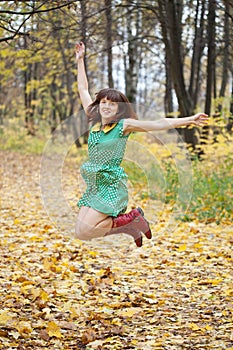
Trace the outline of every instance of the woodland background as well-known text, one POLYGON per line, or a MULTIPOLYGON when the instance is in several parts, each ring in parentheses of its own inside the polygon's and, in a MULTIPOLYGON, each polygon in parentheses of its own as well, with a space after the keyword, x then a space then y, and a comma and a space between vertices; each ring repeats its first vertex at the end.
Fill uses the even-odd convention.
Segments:
POLYGON ((0 349, 75 349, 142 349, 173 350, 192 349, 233 349, 232 218, 233 158, 232 154, 233 90, 233 6, 231 1, 148 0, 17 1, 0 1, 0 193, 1 197, 0 286, 0 349), (116 241, 104 239, 83 243, 74 238, 69 230, 60 230, 56 223, 56 217, 66 222, 66 215, 62 215, 61 203, 57 201, 55 213, 48 213, 41 198, 42 182, 41 173, 42 168, 46 193, 52 196, 53 186, 45 180, 52 174, 61 174, 61 190, 73 213, 77 212, 76 203, 82 192, 81 183, 77 182, 80 167, 87 155, 87 127, 77 91, 74 51, 75 43, 81 40, 87 45, 86 64, 90 89, 92 96, 101 88, 109 86, 123 91, 135 107, 139 117, 154 120, 160 117, 177 118, 204 111, 211 117, 206 128, 179 128, 175 134, 168 132, 164 136, 136 134, 132 136, 131 143, 135 141, 144 152, 137 152, 133 162, 123 162, 129 176, 130 206, 141 205, 151 223, 153 239, 145 242, 142 248, 136 249, 129 237, 123 235, 116 241), (65 154, 61 170, 47 151, 49 144, 56 155, 65 154), (148 182, 154 175, 158 185, 148 190, 148 182), (43 161, 47 156, 50 161, 45 168, 43 161), (190 168, 180 169, 187 160, 190 168), (178 202, 179 212, 174 210, 178 202))
MULTIPOLYGON (((191 115, 199 109, 221 122, 217 131, 230 132, 232 127, 232 115, 233 111, 232 100, 233 83, 232 74, 232 32, 233 10, 231 1, 202 0, 192 1, 122 1, 106 0, 97 2, 90 1, 2 1, 0 15, 1 66, 0 125, 8 123, 13 119, 24 120, 28 133, 33 135, 49 125, 52 131, 65 119, 78 111, 81 106, 77 98, 76 73, 76 66, 74 58, 74 48, 77 41, 83 40, 87 47, 87 69, 90 88, 93 94, 106 85, 124 91, 131 102, 154 109, 154 118, 161 115, 181 117, 191 115)), ((195 129, 190 129, 182 132, 186 142, 195 146, 199 141, 195 129)), ((79 136, 81 125, 74 127, 79 136)), ((203 134, 209 134, 208 127, 203 134)))

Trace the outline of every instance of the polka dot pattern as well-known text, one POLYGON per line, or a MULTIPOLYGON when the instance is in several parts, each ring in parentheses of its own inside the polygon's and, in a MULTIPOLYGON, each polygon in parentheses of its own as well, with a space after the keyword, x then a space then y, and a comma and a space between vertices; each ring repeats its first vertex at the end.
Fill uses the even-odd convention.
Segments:
POLYGON ((128 178, 123 169, 120 165, 124 156, 128 136, 123 136, 123 120, 120 120, 115 126, 104 131, 97 128, 92 128, 89 135, 88 144, 88 148, 89 160, 81 166, 81 174, 85 181, 87 186, 86 191, 78 203, 78 207, 85 206, 91 207, 94 209, 111 216, 115 216, 126 211, 128 201, 127 178, 128 178))

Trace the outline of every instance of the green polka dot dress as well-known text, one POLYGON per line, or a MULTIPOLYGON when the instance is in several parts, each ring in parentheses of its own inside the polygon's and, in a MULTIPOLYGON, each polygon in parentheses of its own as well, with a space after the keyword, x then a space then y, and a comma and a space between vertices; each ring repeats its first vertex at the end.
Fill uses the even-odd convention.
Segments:
POLYGON ((123 124, 124 120, 120 120, 119 122, 110 126, 106 126, 103 131, 100 128, 100 123, 93 126, 90 132, 88 142, 88 148, 89 160, 81 166, 81 174, 85 181, 87 186, 86 190, 82 197, 78 203, 78 207, 85 206, 90 207, 96 210, 111 216, 115 216, 126 211, 128 202, 127 178, 128 178, 124 170, 120 165, 122 161, 125 152, 126 144, 129 135, 123 135, 123 124))

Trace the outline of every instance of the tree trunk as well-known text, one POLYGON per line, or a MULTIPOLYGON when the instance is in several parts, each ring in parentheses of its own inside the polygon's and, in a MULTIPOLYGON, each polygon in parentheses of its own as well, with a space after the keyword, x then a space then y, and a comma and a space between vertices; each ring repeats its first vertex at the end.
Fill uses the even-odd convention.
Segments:
POLYGON ((228 119, 227 126, 227 131, 232 134, 233 128, 233 69, 231 72, 232 77, 231 82, 231 91, 230 108, 230 115, 228 119))
POLYGON ((166 116, 174 112, 173 107, 173 102, 172 93, 173 83, 171 73, 171 67, 172 61, 171 63, 172 58, 170 53, 168 35, 166 17, 166 10, 163 5, 161 1, 160 0, 158 5, 159 5, 158 9, 159 17, 161 28, 163 39, 165 46, 165 71, 166 75, 165 90, 164 107, 166 116))
POLYGON ((193 102, 194 109, 196 106, 198 101, 198 97, 200 88, 200 78, 201 64, 201 60, 203 52, 205 45, 204 31, 205 13, 205 8, 206 0, 198 0, 197 3, 195 19, 195 32, 193 50, 191 66, 191 70, 189 88, 189 94, 193 102))
MULTIPOLYGON (((208 15, 208 27, 207 32, 208 38, 208 46, 207 69, 207 77, 206 96, 205 109, 205 113, 209 115, 211 114, 211 105, 213 93, 213 88, 215 64, 215 18, 216 4, 216 0, 209 0, 208 15)), ((202 137, 203 141, 208 138, 209 131, 209 127, 205 126, 202 131, 202 137)))
POLYGON ((172 79, 171 77, 169 68, 170 64, 169 60, 169 56, 166 51, 165 58, 165 70, 166 74, 165 91, 165 96, 164 100, 165 114, 166 117, 173 116, 174 109, 173 105, 172 88, 173 87, 172 83, 172 79))
POLYGON ((180 1, 174 2, 168 1, 167 4, 168 24, 169 36, 169 41, 170 51, 172 55, 171 64, 171 71, 173 78, 174 85, 179 105, 180 116, 188 116, 193 111, 193 107, 192 102, 188 93, 186 90, 184 79, 183 66, 184 62, 183 62, 181 42, 181 35, 182 31, 181 24, 181 19, 182 5, 180 1))
POLYGON ((105 4, 106 26, 106 46, 107 54, 108 74, 108 85, 111 89, 112 88, 114 87, 112 69, 112 16, 111 12, 112 0, 105 0, 105 4))
POLYGON ((213 88, 213 73, 214 69, 215 49, 215 19, 216 1, 214 0, 209 0, 208 27, 207 33, 208 37, 208 48, 207 69, 207 82, 206 93, 205 114, 206 112, 209 116, 211 112, 211 104, 213 88))
MULTIPOLYGON (((86 50, 88 45, 87 40, 87 18, 86 1, 80 1, 81 9, 81 34, 82 40, 85 44, 86 48, 86 50)), ((88 140, 88 134, 89 136, 88 127, 87 118, 84 118, 82 113, 81 122, 82 124, 81 129, 86 131, 82 134, 83 136, 83 143, 86 144, 87 144, 88 140)), ((84 58, 84 62, 86 67, 86 72, 88 78, 88 69, 86 59, 86 55, 84 58)), ((81 145, 79 140, 77 140, 76 145, 79 148, 81 145)))
POLYGON ((32 90, 32 85, 29 89, 28 85, 32 80, 32 76, 34 76, 35 72, 35 63, 34 65, 30 63, 29 63, 26 70, 24 72, 24 96, 25 116, 25 126, 29 135, 35 136, 34 115, 35 108, 33 104, 32 103, 33 99, 33 95, 35 98, 36 94, 36 91, 32 90), (34 73, 33 71, 34 68, 34 73))
POLYGON ((222 108, 222 99, 225 95, 227 83, 228 82, 229 66, 229 57, 230 39, 229 20, 229 4, 227 0, 224 4, 225 4, 224 26, 224 48, 223 52, 222 71, 222 78, 220 91, 219 95, 220 99, 220 101, 218 105, 218 111, 221 112, 222 108))
MULTIPOLYGON (((159 0, 159 18, 162 30, 163 39, 165 46, 165 52, 168 58, 170 59, 165 62, 169 64, 168 70, 169 68, 178 101, 179 107, 180 117, 190 116, 193 112, 194 107, 189 93, 186 89, 185 85, 183 69, 183 57, 181 43, 182 25, 181 21, 183 8, 182 1, 159 0)), ((195 128, 187 128, 183 129, 178 130, 183 137, 186 143, 191 144, 194 149, 198 141, 195 132, 195 128)))
MULTIPOLYGON (((124 57, 125 69, 126 95, 131 103, 136 103, 137 86, 138 82, 139 72, 141 61, 141 54, 140 47, 138 44, 138 38, 140 34, 141 28, 141 12, 139 7, 137 7, 137 13, 133 12, 133 7, 130 0, 127 0, 128 7, 127 20, 127 36, 128 48, 127 57, 128 58, 124 57), (133 34, 132 27, 136 28, 135 34, 133 34), (136 19, 135 17, 136 14, 136 19)), ((139 1, 137 0, 137 5, 139 1)))

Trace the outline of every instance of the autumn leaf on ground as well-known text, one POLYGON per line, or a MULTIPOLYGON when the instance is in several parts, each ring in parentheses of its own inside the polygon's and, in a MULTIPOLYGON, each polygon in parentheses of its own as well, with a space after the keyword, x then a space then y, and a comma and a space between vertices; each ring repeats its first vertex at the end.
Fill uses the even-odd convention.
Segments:
POLYGON ((63 338, 63 335, 61 334, 61 330, 59 326, 53 321, 52 321, 48 323, 46 330, 48 334, 50 337, 63 338))

